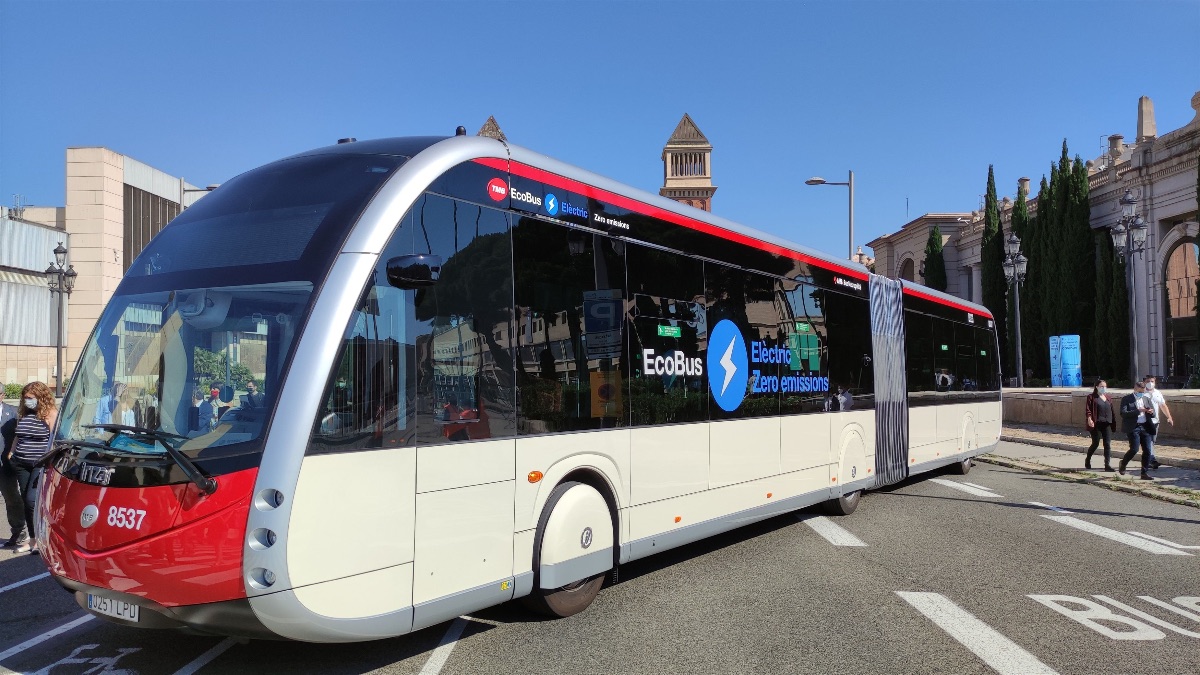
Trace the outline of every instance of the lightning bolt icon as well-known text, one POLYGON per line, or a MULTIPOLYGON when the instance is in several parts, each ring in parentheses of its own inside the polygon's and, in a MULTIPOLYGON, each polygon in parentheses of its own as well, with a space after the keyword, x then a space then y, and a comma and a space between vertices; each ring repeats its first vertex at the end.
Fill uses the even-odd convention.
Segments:
POLYGON ((723 395, 734 376, 737 370, 735 365, 732 360, 732 354, 736 340, 732 338, 728 346, 719 362, 724 368, 724 380, 721 391, 721 395, 723 395))

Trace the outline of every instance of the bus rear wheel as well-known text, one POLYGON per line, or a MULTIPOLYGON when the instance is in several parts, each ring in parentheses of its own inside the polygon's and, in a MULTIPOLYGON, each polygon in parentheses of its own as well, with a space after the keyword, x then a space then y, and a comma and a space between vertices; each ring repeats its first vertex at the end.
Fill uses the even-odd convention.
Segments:
POLYGON ((851 515, 857 508, 862 496, 862 490, 858 490, 844 495, 838 498, 830 500, 825 503, 827 512, 833 515, 851 515))
POLYGON ((605 572, 595 576, 555 589, 541 589, 535 588, 531 594, 522 598, 522 603, 529 609, 540 614, 558 618, 568 617, 586 609, 598 595, 604 582, 605 572))

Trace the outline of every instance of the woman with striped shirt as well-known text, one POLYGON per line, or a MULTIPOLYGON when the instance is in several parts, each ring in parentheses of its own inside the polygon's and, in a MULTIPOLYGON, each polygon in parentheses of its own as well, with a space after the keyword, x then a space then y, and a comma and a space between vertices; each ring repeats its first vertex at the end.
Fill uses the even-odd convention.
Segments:
POLYGON ((57 409, 54 397, 49 387, 41 382, 31 382, 22 389, 19 405, 19 416, 13 440, 6 452, 6 457, 16 470, 21 495, 23 500, 26 524, 30 538, 28 542, 17 548, 17 552, 28 550, 37 551, 34 526, 35 491, 40 470, 35 470, 35 463, 50 450, 51 434, 57 420, 57 409))

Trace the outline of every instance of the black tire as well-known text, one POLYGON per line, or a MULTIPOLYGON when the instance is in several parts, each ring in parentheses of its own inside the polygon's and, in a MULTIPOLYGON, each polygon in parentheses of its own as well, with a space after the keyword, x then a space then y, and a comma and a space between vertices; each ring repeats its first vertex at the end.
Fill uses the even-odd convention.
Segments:
POLYGON ((546 589, 534 588, 531 594, 520 599, 528 609, 540 614, 557 618, 564 618, 580 612, 587 608, 599 594, 607 572, 557 589, 546 589))
POLYGON ((950 466, 950 472, 956 475, 964 475, 968 474, 974 464, 973 459, 969 458, 955 463, 950 466))
POLYGON ((839 515, 844 516, 852 514, 858 506, 862 496, 862 490, 856 490, 856 491, 843 495, 839 498, 830 500, 825 503, 826 511, 832 515, 839 515))
POLYGON ((587 608, 598 595, 608 571, 596 575, 558 588, 550 589, 540 589, 540 578, 536 572, 540 567, 540 557, 545 529, 550 516, 559 499, 572 487, 586 484, 576 481, 559 484, 550 495, 540 517, 534 544, 534 553, 533 568, 535 572, 534 587, 530 595, 521 598, 522 604, 534 612, 556 618, 564 618, 580 612, 587 608))

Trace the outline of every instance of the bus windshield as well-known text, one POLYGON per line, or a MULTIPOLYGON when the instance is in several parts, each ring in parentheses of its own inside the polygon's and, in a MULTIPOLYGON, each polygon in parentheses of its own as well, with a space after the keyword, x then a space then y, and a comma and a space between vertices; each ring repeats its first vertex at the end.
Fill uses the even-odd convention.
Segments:
POLYGON ((174 437, 173 445, 189 456, 237 453, 253 449, 243 444, 258 440, 263 434, 288 355, 313 290, 311 281, 295 281, 236 286, 223 286, 117 294, 108 305, 82 355, 63 405, 57 437, 64 440, 104 439, 114 452, 162 454, 166 450, 153 438, 174 437), (145 432, 141 436, 126 434, 105 425, 134 427, 145 432))

